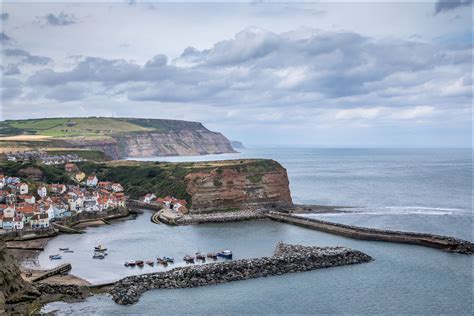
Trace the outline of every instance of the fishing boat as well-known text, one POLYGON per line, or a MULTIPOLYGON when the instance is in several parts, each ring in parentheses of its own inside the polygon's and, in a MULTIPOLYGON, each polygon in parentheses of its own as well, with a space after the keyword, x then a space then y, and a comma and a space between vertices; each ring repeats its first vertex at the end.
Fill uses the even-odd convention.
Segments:
POLYGON ((60 251, 69 251, 69 248, 59 248, 60 251))
POLYGON ((149 260, 148 261, 147 259, 146 264, 150 266, 154 266, 154 262, 149 260))
POLYGON ((107 250, 107 248, 102 245, 97 245, 99 246, 95 246, 94 249, 95 251, 99 252, 103 252, 107 250))
POLYGON ((217 258, 217 254, 215 253, 207 253, 207 258, 210 258, 216 260, 217 258))
POLYGON ((72 250, 64 250, 64 253, 74 253, 74 251, 72 250))
POLYGON ((199 260, 205 261, 206 257, 205 255, 199 252, 197 252, 195 257, 198 261, 199 260))
POLYGON ((140 267, 143 267, 144 265, 144 261, 140 260, 136 260, 138 261, 135 261, 136 265, 140 267))
POLYGON ((220 257, 227 259, 232 259, 233 253, 232 255, 232 251, 228 250, 226 250, 219 252, 217 255, 220 257))
POLYGON ((183 257, 183 260, 187 263, 194 263, 194 257, 187 255, 183 257))
POLYGON ((174 258, 172 257, 168 257, 164 256, 163 259, 168 263, 174 263, 174 258))
POLYGON ((58 254, 54 254, 56 255, 50 255, 49 258, 51 260, 60 260, 62 257, 58 254))
POLYGON ((130 265, 130 263, 129 262, 125 262, 124 265, 125 267, 129 267, 130 265))
POLYGON ((105 254, 100 252, 95 252, 92 258, 95 259, 103 259, 105 258, 105 254))
POLYGON ((135 265, 137 264, 133 261, 129 262, 128 261, 128 266, 133 267, 137 266, 135 265))
POLYGON ((163 265, 166 266, 168 265, 168 261, 163 257, 164 258, 157 258, 157 261, 158 263, 163 265))

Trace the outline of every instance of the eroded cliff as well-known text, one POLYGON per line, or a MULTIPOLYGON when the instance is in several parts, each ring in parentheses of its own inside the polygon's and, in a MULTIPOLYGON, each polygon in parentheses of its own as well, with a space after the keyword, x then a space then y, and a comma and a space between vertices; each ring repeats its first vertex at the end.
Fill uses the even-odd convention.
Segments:
POLYGON ((292 205, 292 201, 289 186, 289 182, 286 170, 278 162, 271 160, 238 160, 234 161, 227 161, 216 163, 211 163, 205 168, 196 168, 185 176, 184 180, 186 184, 187 192, 191 197, 192 205, 191 213, 203 213, 221 211, 232 211, 246 209, 271 208, 284 208, 292 205))
POLYGON ((5 313, 5 304, 14 304, 34 299, 41 294, 29 283, 24 281, 21 276, 19 268, 14 259, 8 252, 5 244, 3 240, 0 240, 0 314, 5 313))

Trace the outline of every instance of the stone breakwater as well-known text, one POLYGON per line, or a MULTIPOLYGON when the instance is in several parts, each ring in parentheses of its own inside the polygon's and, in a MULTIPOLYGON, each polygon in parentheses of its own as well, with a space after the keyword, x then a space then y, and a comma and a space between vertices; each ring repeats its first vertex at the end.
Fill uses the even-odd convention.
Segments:
POLYGON ((208 223, 218 223, 233 222, 249 220, 264 219, 266 218, 266 212, 257 210, 241 210, 243 211, 224 212, 204 214, 194 214, 184 215, 175 221, 175 224, 180 225, 186 225, 208 223))
POLYGON ((193 287, 213 285, 234 281, 298 272, 307 271, 324 268, 369 262, 373 260, 369 255, 349 248, 339 247, 315 247, 278 243, 273 256, 251 259, 244 259, 184 267, 179 267, 168 271, 128 277, 117 282, 110 291, 113 299, 117 304, 128 305, 136 303, 145 291, 156 289, 189 288, 193 287))
POLYGON ((336 223, 310 218, 298 216, 272 211, 267 214, 268 218, 278 221, 305 227, 330 233, 357 239, 377 241, 381 241, 403 243, 419 245, 439 249, 450 252, 470 255, 474 254, 474 244, 468 241, 451 237, 431 234, 386 230, 354 226, 336 223))

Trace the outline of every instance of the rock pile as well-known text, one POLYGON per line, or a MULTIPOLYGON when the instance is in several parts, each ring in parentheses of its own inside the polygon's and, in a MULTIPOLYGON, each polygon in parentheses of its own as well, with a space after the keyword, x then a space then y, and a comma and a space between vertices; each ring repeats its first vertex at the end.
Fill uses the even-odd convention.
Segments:
POLYGON ((192 224, 213 223, 217 223, 232 222, 250 220, 261 219, 265 219, 266 215, 264 211, 258 210, 240 210, 242 211, 223 212, 203 214, 191 214, 185 215, 175 221, 177 225, 188 225, 192 224))
POLYGON ((155 289, 185 288, 212 285, 234 281, 276 275, 346 265, 369 262, 373 260, 370 256, 359 251, 341 247, 312 247, 279 243, 276 248, 273 256, 269 257, 222 262, 176 268, 165 272, 154 273, 128 277, 121 280, 114 285, 110 292, 115 302, 124 305, 135 304, 143 293, 148 290, 155 289))

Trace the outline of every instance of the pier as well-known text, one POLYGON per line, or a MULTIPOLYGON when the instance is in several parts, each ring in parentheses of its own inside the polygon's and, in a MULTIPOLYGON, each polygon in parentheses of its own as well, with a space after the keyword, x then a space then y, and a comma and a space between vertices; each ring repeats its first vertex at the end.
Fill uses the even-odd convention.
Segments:
POLYGON ((385 230, 361 227, 342 224, 329 222, 312 218, 303 217, 295 215, 271 211, 267 215, 268 218, 281 222, 292 224, 329 233, 356 239, 375 241, 380 241, 411 244, 424 246, 439 249, 450 252, 470 255, 474 253, 474 246, 471 242, 451 237, 429 234, 408 232, 385 230))

